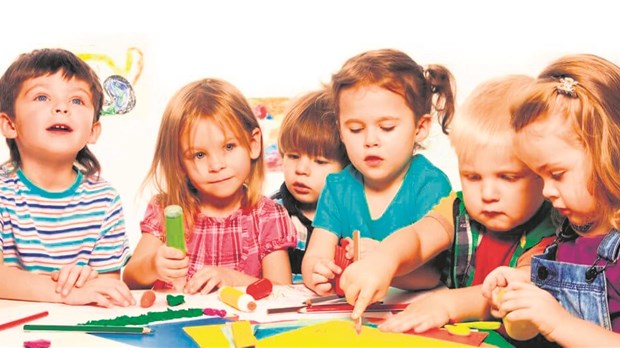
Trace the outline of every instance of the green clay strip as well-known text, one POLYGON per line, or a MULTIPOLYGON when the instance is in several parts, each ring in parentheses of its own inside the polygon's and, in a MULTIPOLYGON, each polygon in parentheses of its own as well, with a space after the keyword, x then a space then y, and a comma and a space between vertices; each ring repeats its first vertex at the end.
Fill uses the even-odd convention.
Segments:
POLYGON ((166 311, 156 312, 150 312, 137 316, 129 316, 125 315, 110 319, 93 320, 77 325, 101 325, 116 326, 139 325, 144 325, 152 322, 169 320, 181 318, 190 318, 203 316, 203 309, 199 308, 191 308, 187 309, 176 310, 168 309, 166 311))

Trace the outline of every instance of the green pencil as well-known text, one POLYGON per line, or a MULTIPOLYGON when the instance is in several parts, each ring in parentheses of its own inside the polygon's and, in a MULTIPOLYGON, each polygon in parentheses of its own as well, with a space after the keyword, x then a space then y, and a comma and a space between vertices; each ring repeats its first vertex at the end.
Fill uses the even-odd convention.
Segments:
POLYGON ((72 331, 92 333, 113 333, 136 334, 149 334, 153 332, 150 327, 136 327, 114 326, 92 325, 24 325, 23 330, 26 331, 72 331))

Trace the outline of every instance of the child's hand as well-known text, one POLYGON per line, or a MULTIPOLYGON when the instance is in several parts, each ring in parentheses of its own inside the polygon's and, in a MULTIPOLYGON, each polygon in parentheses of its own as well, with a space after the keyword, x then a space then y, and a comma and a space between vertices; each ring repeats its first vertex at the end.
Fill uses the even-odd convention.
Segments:
POLYGON ((60 270, 52 272, 50 276, 56 283, 55 291, 63 296, 67 296, 71 291, 73 287, 80 288, 89 280, 97 278, 98 272, 87 265, 83 266, 71 265, 65 265, 60 270))
POLYGON ((340 287, 345 293, 347 302, 355 306, 351 318, 356 319, 362 315, 367 306, 384 298, 389 288, 392 279, 393 273, 389 271, 390 267, 379 257, 374 257, 370 258, 364 258, 357 262, 352 263, 344 270, 340 280, 340 287))
POLYGON ((433 328, 439 328, 446 324, 450 321, 449 311, 446 307, 447 300, 446 296, 450 296, 448 290, 442 290, 417 297, 409 304, 405 310, 385 320, 378 328, 383 331, 392 332, 404 332, 413 329, 417 334, 433 328))
POLYGON ((321 259, 315 263, 312 271, 311 282, 310 288, 320 295, 325 295, 333 292, 332 285, 329 281, 334 278, 336 274, 340 274, 342 270, 333 260, 325 259, 321 259))
MULTIPOLYGON (((363 259, 367 255, 374 250, 379 246, 380 242, 371 238, 360 238, 360 259, 363 259)), ((344 243, 348 243, 345 248, 346 252, 346 257, 350 259, 354 259, 354 247, 353 242, 351 238, 348 237, 343 239, 344 243)))
POLYGON ((231 274, 230 270, 223 267, 206 266, 194 274, 185 285, 184 292, 191 294, 194 294, 200 291, 201 294, 207 294, 216 288, 226 285, 233 284, 233 279, 231 279, 231 274))
POLYGON ((63 297, 63 303, 71 305, 78 305, 95 304, 104 307, 110 307, 114 305, 125 307, 136 304, 135 300, 126 284, 120 280, 108 277, 98 277, 85 283, 83 287, 73 289, 66 297, 63 297))
POLYGON ((486 276, 482 285, 482 294, 489 300, 491 309, 491 315, 498 317, 503 317, 503 314, 500 313, 498 309, 499 305, 499 300, 498 295, 501 289, 506 287, 513 282, 528 282, 530 277, 529 272, 523 270, 505 266, 501 266, 492 271, 486 276))
POLYGON ((186 254, 175 248, 162 244, 157 251, 154 260, 154 268, 159 279, 166 282, 175 284, 175 290, 181 290, 185 284, 185 278, 188 272, 189 260, 186 254))
POLYGON ((551 294, 531 283, 525 282, 512 282, 505 290, 499 300, 499 312, 501 316, 505 316, 505 320, 513 322, 520 321, 527 321, 534 325, 538 330, 542 334, 550 341, 555 341, 554 332, 563 325, 563 320, 567 319, 572 317, 551 294))

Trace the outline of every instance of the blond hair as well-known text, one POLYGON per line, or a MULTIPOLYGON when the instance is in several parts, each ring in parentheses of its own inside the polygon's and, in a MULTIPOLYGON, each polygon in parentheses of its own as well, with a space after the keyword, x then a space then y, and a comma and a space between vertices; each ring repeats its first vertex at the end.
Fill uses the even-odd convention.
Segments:
MULTIPOLYGON (((186 222, 191 226, 195 215, 199 210, 200 202, 196 189, 192 186, 184 170, 181 139, 190 132, 193 126, 198 120, 207 119, 216 123, 224 130, 231 130, 242 146, 249 152, 254 129, 260 129, 257 119, 247 101, 239 90, 226 81, 215 79, 203 79, 188 84, 181 88, 170 100, 164 112, 161 123, 152 164, 143 184, 143 189, 148 183, 153 183, 158 194, 158 203, 163 207, 173 204, 180 205, 187 217, 186 222)), ((261 135, 260 154, 257 159, 252 160, 250 173, 247 181, 246 204, 252 208, 260 200, 265 174, 261 135)))
POLYGON ((580 54, 562 57, 551 64, 540 74, 535 84, 521 102, 514 106, 512 124, 517 133, 530 123, 553 114, 564 115, 574 133, 566 137, 582 146, 587 156, 591 159, 592 171, 587 187, 596 201, 601 214, 616 229, 620 229, 620 157, 620 67, 596 55, 580 54), (570 87, 570 91, 560 88, 560 80, 565 81, 567 77, 578 83, 570 87))
POLYGON ((477 86, 457 111, 450 125, 449 139, 460 161, 465 161, 475 155, 482 148, 492 147, 494 150, 504 152, 513 151, 513 141, 515 132, 510 123, 511 116, 510 109, 512 104, 535 79, 525 75, 509 75, 503 77, 492 79, 477 86))

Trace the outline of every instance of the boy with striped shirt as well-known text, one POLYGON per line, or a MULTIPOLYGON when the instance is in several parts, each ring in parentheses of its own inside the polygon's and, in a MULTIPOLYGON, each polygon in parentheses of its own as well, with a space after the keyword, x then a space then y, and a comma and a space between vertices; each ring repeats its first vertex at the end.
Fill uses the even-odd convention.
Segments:
POLYGON ((120 279, 120 270, 129 258, 129 250, 120 198, 115 189, 99 176, 100 164, 86 145, 95 143, 100 133, 99 115, 103 104, 103 91, 97 75, 87 64, 72 53, 61 49, 41 49, 20 56, 6 71, 0 79, 0 131, 6 139, 10 152, 10 159, 0 167, 0 280, 12 279, 0 282, 0 298, 34 301, 55 302, 77 305, 94 303, 106 307, 113 305, 127 306, 135 303, 128 288, 120 279))

